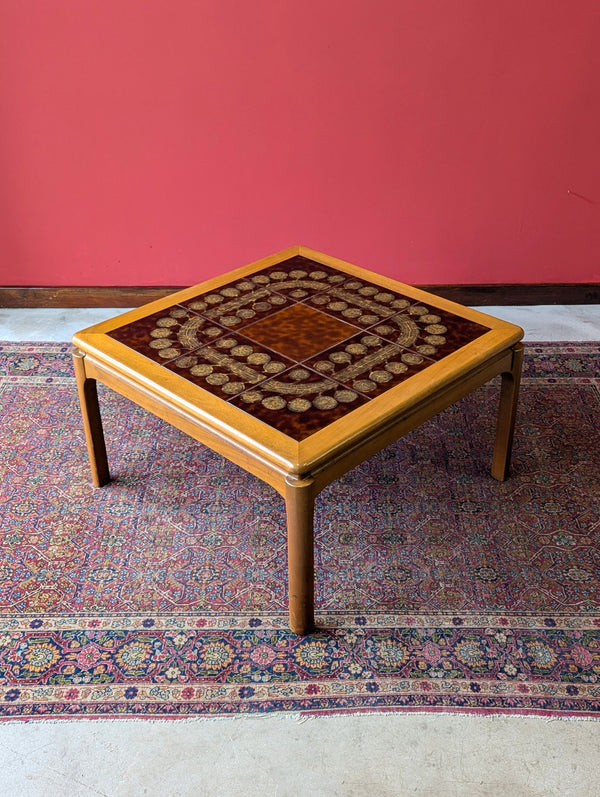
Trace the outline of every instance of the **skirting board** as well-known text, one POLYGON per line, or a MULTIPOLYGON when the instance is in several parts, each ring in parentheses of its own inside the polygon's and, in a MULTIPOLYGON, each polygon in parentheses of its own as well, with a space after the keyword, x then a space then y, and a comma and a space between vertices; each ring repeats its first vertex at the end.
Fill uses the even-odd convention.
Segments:
MULTIPOLYGON (((0 287, 0 308, 30 308, 53 307, 67 308, 80 307, 136 307, 163 297, 185 286, 158 286, 122 287, 94 286, 90 287, 68 286, 52 287, 0 287)), ((574 283, 570 284, 521 284, 457 285, 425 285, 420 287, 430 292, 467 306, 502 305, 531 305, 600 304, 600 283, 574 283)))

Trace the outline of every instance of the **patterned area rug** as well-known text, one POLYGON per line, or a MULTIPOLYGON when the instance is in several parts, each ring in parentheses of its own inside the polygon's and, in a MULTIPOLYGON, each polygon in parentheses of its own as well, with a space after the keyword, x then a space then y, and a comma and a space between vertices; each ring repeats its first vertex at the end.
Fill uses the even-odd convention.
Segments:
POLYGON ((113 482, 101 491, 91 487, 68 344, 0 343, 0 716, 7 718, 140 716, 161 718, 285 711, 443 710, 600 716, 600 347, 599 343, 528 345, 511 479, 501 484, 489 477, 498 383, 483 388, 329 486, 316 500, 316 607, 319 632, 299 638, 287 629, 285 516, 282 500, 271 488, 109 390, 100 390, 113 482))

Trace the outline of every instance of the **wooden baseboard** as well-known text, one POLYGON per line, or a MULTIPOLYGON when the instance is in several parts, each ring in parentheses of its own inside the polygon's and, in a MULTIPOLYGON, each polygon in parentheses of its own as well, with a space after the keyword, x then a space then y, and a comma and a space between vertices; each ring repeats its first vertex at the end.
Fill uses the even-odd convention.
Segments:
POLYGON ((0 287, 0 307, 25 308, 36 308, 51 307, 62 308, 91 307, 122 308, 137 307, 168 295, 182 288, 181 286, 106 287, 90 286, 86 287, 70 286, 58 287, 0 287))
POLYGON ((426 290, 467 306, 546 305, 575 305, 600 304, 600 283, 575 283, 557 284, 514 284, 421 286, 426 290))
MULTIPOLYGON (((186 286, 97 287, 0 287, 0 308, 40 308, 49 307, 64 308, 87 307, 136 307, 168 295, 186 286)), ((570 284, 454 285, 431 285, 419 287, 443 297, 467 306, 519 305, 600 304, 600 283, 574 283, 570 284)))

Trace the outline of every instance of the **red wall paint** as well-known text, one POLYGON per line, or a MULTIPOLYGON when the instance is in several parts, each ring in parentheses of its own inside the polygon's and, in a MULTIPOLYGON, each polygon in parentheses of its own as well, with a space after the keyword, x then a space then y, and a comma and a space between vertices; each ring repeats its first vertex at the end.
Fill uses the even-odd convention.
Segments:
POLYGON ((600 281, 600 4, 597 0, 506 0, 496 3, 468 0, 251 0, 3 0, 0 11, 0 283, 7 285, 87 285, 190 284, 299 242, 410 283, 567 282, 600 281))

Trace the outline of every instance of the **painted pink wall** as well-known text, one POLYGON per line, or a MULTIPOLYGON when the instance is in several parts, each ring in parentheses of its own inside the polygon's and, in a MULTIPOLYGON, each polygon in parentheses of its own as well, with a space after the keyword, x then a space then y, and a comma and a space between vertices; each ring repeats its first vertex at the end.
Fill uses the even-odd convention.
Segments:
POLYGON ((0 5, 0 283, 7 285, 86 285, 189 284, 299 242, 413 283, 562 282, 600 281, 600 3, 596 0, 294 0, 4 0, 0 5))

